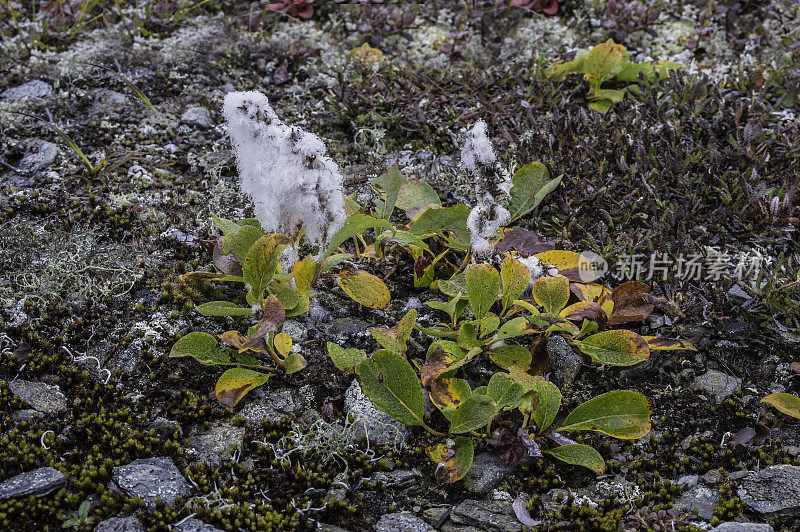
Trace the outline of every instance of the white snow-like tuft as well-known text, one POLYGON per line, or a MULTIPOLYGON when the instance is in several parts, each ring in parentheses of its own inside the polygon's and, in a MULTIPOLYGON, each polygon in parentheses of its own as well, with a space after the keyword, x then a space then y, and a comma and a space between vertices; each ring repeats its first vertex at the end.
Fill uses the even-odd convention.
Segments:
POLYGON ((326 155, 324 143, 315 135, 281 122, 265 95, 256 91, 227 93, 224 102, 223 111, 236 157, 241 189, 253 199, 256 217, 266 231, 295 235, 304 227, 307 238, 323 248, 332 235, 344 222, 345 218, 342 176, 336 163, 326 155))
POLYGON ((466 135, 466 139, 461 151, 461 164, 473 177, 478 203, 471 211, 466 225, 470 229, 472 249, 476 254, 487 254, 493 246, 489 239, 493 238, 502 225, 509 220, 509 213, 500 203, 508 198, 512 182, 508 173, 497 164, 495 150, 488 136, 486 123, 480 119, 466 135))

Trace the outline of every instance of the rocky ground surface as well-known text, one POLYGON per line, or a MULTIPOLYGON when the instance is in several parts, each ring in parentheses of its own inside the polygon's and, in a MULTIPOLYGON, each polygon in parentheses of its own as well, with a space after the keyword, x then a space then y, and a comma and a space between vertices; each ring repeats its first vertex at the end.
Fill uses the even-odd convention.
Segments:
POLYGON ((523 527, 511 505, 516 497, 526 501, 541 530, 675 530, 762 531, 800 528, 800 425, 759 402, 768 393, 800 390, 793 363, 798 357, 797 227, 798 223, 798 13, 792 2, 668 2, 644 28, 633 1, 634 16, 611 15, 605 2, 561 2, 555 16, 536 11, 537 1, 509 10, 450 5, 437 7, 336 5, 285 13, 209 1, 191 9, 168 2, 112 9, 90 20, 46 2, 38 14, 12 1, 17 18, 0 14, 0 329, 0 530, 54 530, 72 518, 76 529, 105 531, 297 529, 407 531, 513 531, 523 527), (508 169, 539 159, 565 181, 522 225, 564 249, 591 249, 611 258, 633 253, 759 252, 766 259, 759 279, 650 280, 656 294, 672 302, 678 312, 658 310, 638 329, 641 333, 691 339, 698 352, 662 352, 629 369, 582 368, 556 340, 549 345, 554 380, 562 383, 567 405, 612 389, 636 389, 654 402, 652 434, 630 443, 588 436, 608 462, 604 475, 542 459, 510 467, 488 447, 479 447, 473 468, 462 482, 438 486, 424 448, 430 440, 377 411, 350 376, 337 371, 326 355, 325 341, 372 350, 371 326, 390 325, 410 307, 433 321, 428 290, 409 290, 412 262, 366 266, 388 283, 393 300, 385 312, 360 308, 330 281, 321 281, 310 311, 283 326, 310 364, 303 372, 270 380, 230 410, 217 403, 212 388, 222 370, 166 357, 175 339, 192 330, 216 332, 236 319, 205 318, 192 311, 214 288, 180 283, 179 274, 212 266, 204 241, 212 234, 210 212, 240 220, 252 210, 237 187, 235 165, 219 108, 227 91, 256 89, 265 92, 282 119, 319 134, 345 173, 348 192, 370 195, 367 179, 397 162, 404 172, 432 183, 446 202, 474 201, 456 153, 466 127, 483 117, 508 169), (690 75, 647 86, 603 115, 589 109, 580 77, 551 82, 541 73, 549 63, 612 36, 622 40, 636 60, 665 59, 685 64, 690 75), (766 438, 738 436, 753 427, 771 429, 766 438), (352 53, 366 41, 381 53, 352 53), (84 164, 66 138, 86 154, 84 164))

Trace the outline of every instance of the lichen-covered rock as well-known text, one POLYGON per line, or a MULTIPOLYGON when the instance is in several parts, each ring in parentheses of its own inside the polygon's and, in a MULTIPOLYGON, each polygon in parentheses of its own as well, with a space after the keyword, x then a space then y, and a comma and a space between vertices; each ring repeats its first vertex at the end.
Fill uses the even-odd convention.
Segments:
POLYGON ((363 393, 357 379, 348 389, 345 394, 344 405, 345 412, 354 419, 355 427, 353 433, 355 438, 365 437, 374 445, 399 445, 406 441, 409 433, 408 427, 394 420, 385 413, 377 409, 368 397, 363 393))
POLYGON ((751 523, 729 522, 725 522, 710 530, 710 532, 775 532, 771 525, 763 523, 751 523))
POLYGON ((123 466, 114 467, 112 475, 111 488, 124 493, 128 496, 141 498, 149 508, 155 508, 157 499, 161 499, 166 505, 172 505, 177 497, 183 497, 189 494, 191 487, 170 458, 157 457, 137 460, 123 466))
POLYGON ((194 518, 190 518, 182 521, 178 524, 172 526, 172 531, 183 532, 222 532, 221 530, 198 519, 194 518))
POLYGON ((18 497, 37 496, 45 495, 62 486, 66 481, 64 474, 49 466, 20 474, 0 482, 0 500, 18 497))
POLYGON ((695 486, 682 495, 675 505, 676 509, 689 513, 693 510, 696 510, 698 515, 704 519, 710 520, 714 514, 714 505, 718 503, 720 498, 720 494, 717 490, 703 486, 695 486))
POLYGON ((303 404, 295 388, 283 388, 275 390, 270 390, 262 387, 250 394, 253 396, 240 412, 241 416, 253 425, 256 426, 266 421, 272 423, 279 421, 283 417, 299 413, 302 409, 303 404))
POLYGON ((41 98, 47 98, 53 95, 53 90, 50 84, 42 80, 31 80, 18 86, 7 89, 0 95, 0 99, 6 102, 12 102, 26 98, 28 99, 41 98))
POLYGON ((400 513, 384 514, 378 522, 375 528, 376 532, 425 532, 435 530, 423 520, 415 516, 409 512, 398 512, 400 513))
POLYGON ((507 464, 495 453, 481 453, 476 456, 470 469, 464 479, 465 485, 470 491, 480 494, 488 494, 501 483, 500 482, 514 469, 507 464))
POLYGON ((715 370, 709 370, 708 372, 696 378, 694 382, 694 387, 703 389, 710 393, 714 396, 716 402, 718 403, 726 399, 730 396, 741 391, 741 379, 715 370))
POLYGON ((57 386, 52 385, 48 385, 44 383, 21 380, 16 380, 8 383, 9 387, 14 394, 27 403, 34 409, 39 412, 46 414, 59 414, 65 412, 68 406, 67 399, 57 386))
POLYGON ((795 516, 800 515, 800 466, 784 465, 771 466, 750 474, 744 478, 738 490, 738 495, 751 510, 771 518, 778 516, 795 516))
POLYGON ((489 532, 517 532, 524 528, 516 517, 510 504, 500 504, 492 502, 475 500, 466 500, 451 510, 450 520, 441 527, 441 532, 463 532, 481 530, 489 532))
POLYGON ((548 340, 547 346, 550 363, 551 380, 560 387, 568 386, 572 383, 578 374, 583 364, 583 360, 581 356, 573 350, 562 336, 558 335, 553 335, 548 340))
POLYGON ((190 456, 194 456, 199 461, 213 466, 217 466, 224 461, 230 459, 231 455, 231 447, 234 445, 241 449, 245 432, 245 428, 235 426, 230 423, 216 423, 209 430, 188 438, 187 443, 188 452, 190 456))
POLYGON ((94 532, 145 532, 146 530, 145 526, 139 520, 133 516, 123 517, 114 517, 103 521, 98 524, 94 532))

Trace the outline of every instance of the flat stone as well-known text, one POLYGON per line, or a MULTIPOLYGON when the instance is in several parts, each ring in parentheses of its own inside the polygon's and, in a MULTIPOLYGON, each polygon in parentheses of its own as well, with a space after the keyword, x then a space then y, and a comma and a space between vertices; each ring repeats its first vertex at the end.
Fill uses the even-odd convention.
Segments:
POLYGON ((21 170, 30 173, 37 173, 50 167, 55 161, 59 153, 59 149, 57 145, 51 142, 40 139, 31 139, 27 144, 26 149, 26 153, 16 166, 21 170))
POLYGON ((105 88, 97 91, 94 103, 91 109, 91 113, 95 115, 107 115, 112 112, 120 110, 130 105, 128 97, 124 94, 105 88))
POLYGON ((466 500, 451 510, 450 520, 441 527, 442 532, 465 532, 469 530, 484 530, 490 532, 515 532, 524 528, 516 517, 510 505, 477 500, 466 500))
POLYGON ((800 466, 784 465, 769 466, 758 472, 753 472, 743 479, 738 490, 738 495, 751 510, 770 518, 780 516, 795 516, 800 515, 800 466))
POLYGON ((583 360, 581 356, 574 351, 563 337, 559 335, 553 335, 548 340, 547 348, 550 361, 550 377, 553 382, 560 387, 568 386, 572 383, 578 374, 583 364, 583 360))
POLYGON ((751 523, 729 522, 724 522, 710 530, 710 532, 774 532, 773 527, 768 524, 762 523, 751 523))
POLYGON ((171 530, 179 532, 222 532, 221 529, 215 527, 195 518, 190 518, 172 526, 171 530))
POLYGON ((95 529, 94 532, 146 532, 146 528, 138 519, 133 516, 129 516, 124 518, 114 517, 100 522, 95 529))
POLYGON ((67 399, 60 390, 58 386, 53 385, 49 385, 39 382, 20 380, 16 380, 8 383, 10 389, 16 395, 37 411, 46 414, 59 414, 67 411, 68 403, 67 399))
POLYGON ((741 379, 715 370, 709 370, 708 372, 696 378, 693 384, 693 386, 707 391, 713 395, 717 403, 722 402, 730 396, 741 391, 741 379))
POLYGON ((14 102, 26 98, 30 99, 37 98, 46 98, 53 95, 53 90, 50 84, 41 80, 32 80, 16 87, 10 88, 4 91, 0 97, 7 102, 14 102))
POLYGON ((22 421, 29 421, 40 414, 34 409, 22 409, 24 410, 13 411, 11 418, 13 422, 18 423, 22 421))
POLYGON ((752 299, 752 297, 737 283, 730 288, 727 293, 727 297, 737 304, 742 304, 752 299))
POLYGON ((116 491, 120 491, 131 497, 138 497, 144 501, 148 508, 155 508, 157 499, 161 499, 166 505, 172 505, 177 497, 184 497, 190 493, 191 487, 174 464, 171 459, 163 457, 143 459, 134 461, 127 465, 115 467, 112 473, 111 488, 116 491))
POLYGON ((235 443, 241 450, 245 432, 245 427, 237 427, 230 423, 218 423, 211 426, 209 430, 205 432, 191 437, 187 439, 187 447, 191 457, 192 453, 198 461, 217 467, 224 461, 231 459, 231 448, 235 443))
POLYGON ((275 423, 284 417, 301 412, 303 405, 295 390, 291 388, 284 388, 276 390, 270 390, 263 387, 257 389, 248 403, 240 410, 240 415, 246 420, 255 426, 264 422, 275 423))
POLYGON ((368 397, 364 395, 358 382, 355 380, 345 393, 344 406, 345 413, 355 419, 353 432, 355 440, 365 436, 374 445, 399 445, 406 441, 409 433, 408 427, 394 420, 385 413, 377 409, 368 397))
POLYGON ((423 520, 408 512, 398 512, 400 513, 384 514, 379 520, 375 528, 376 532, 425 532, 435 530, 423 520))
POLYGON ((66 481, 65 475, 53 468, 48 466, 20 474, 5 480, 0 485, 0 500, 18 497, 37 496, 45 495, 53 491, 63 485, 66 481))
POLYGON ((435 527, 440 526, 443 521, 449 517, 450 507, 432 507, 423 511, 423 518, 430 524, 435 527))
POLYGON ((182 114, 181 119, 185 124, 194 125, 204 128, 208 128, 213 126, 208 110, 204 107, 198 106, 191 106, 182 114))
POLYGON ((487 494, 497 487, 504 478, 511 472, 513 468, 507 464, 495 453, 481 453, 476 456, 470 469, 464 478, 465 486, 471 491, 478 494, 487 494))
POLYGON ((682 495, 680 499, 675 504, 675 508, 683 512, 689 513, 693 510, 696 510, 699 517, 703 519, 710 520, 714 514, 714 505, 720 500, 720 493, 715 489, 704 486, 695 486, 682 495))

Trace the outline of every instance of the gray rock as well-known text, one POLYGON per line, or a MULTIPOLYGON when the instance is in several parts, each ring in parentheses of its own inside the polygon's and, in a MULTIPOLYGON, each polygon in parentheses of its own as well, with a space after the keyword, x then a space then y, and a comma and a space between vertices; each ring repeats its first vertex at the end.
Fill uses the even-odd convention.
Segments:
POLYGON ((568 386, 572 383, 578 374, 583 364, 583 360, 581 356, 574 351, 563 337, 559 335, 552 335, 548 340, 547 348, 550 361, 551 380, 560 387, 568 386))
POLYGON ((123 350, 113 353, 109 358, 105 365, 110 371, 114 372, 118 369, 124 376, 135 376, 142 364, 141 355, 141 345, 137 342, 133 342, 123 350))
POLYGON ((368 397, 364 395, 358 382, 355 380, 345 393, 344 404, 344 409, 348 416, 353 416, 355 426, 353 432, 354 438, 359 439, 365 436, 373 445, 400 445, 407 439, 409 432, 408 427, 394 420, 385 413, 377 409, 368 397))
POLYGON ((709 370, 708 372, 696 378, 693 384, 694 387, 703 389, 714 395, 715 401, 719 403, 732 395, 741 391, 741 379, 715 370, 709 370))
POLYGON ((742 481, 738 490, 738 495, 751 510, 769 517, 800 515, 800 466, 782 465, 775 465, 750 474, 742 481))
POLYGON ((180 524, 173 525, 172 530, 179 532, 222 532, 221 530, 198 519, 194 518, 183 520, 180 524))
POLYGON ((350 532, 347 530, 337 526, 324 523, 318 522, 317 527, 317 532, 350 532))
POLYGON ((450 507, 432 507, 427 509, 423 513, 423 518, 430 524, 435 527, 441 526, 444 520, 445 520, 449 517, 450 507))
POLYGON ((57 414, 65 412, 68 406, 67 398, 63 394, 57 386, 44 384, 45 383, 20 380, 16 380, 8 383, 9 387, 14 394, 27 403, 34 409, 39 412, 46 414, 57 414))
POLYGON ((415 516, 409 512, 398 512, 400 513, 384 514, 379 520, 375 528, 376 532, 423 532, 435 530, 423 520, 415 516))
POLYGON ((124 94, 105 88, 97 91, 94 104, 92 106, 91 113, 95 115, 107 115, 115 111, 121 110, 130 104, 128 97, 124 94))
POLYGON ((710 532, 774 532, 773 527, 768 524, 760 523, 725 522, 710 530, 710 532))
POLYGON ((144 526, 138 519, 133 516, 129 516, 124 518, 114 517, 100 522, 95 529, 95 532, 146 532, 146 528, 144 526))
POLYGON ((16 87, 10 88, 3 92, 1 97, 3 101, 12 102, 26 98, 30 99, 37 98, 47 98, 53 95, 53 90, 50 84, 41 80, 32 80, 16 87))
POLYGON ((368 334, 368 332, 373 326, 362 320, 355 318, 340 318, 333 321, 333 322, 328 329, 328 334, 339 339, 350 336, 356 336, 368 334))
POLYGON ((38 139, 31 139, 27 145, 27 153, 19 162, 17 166, 20 169, 32 173, 39 172, 51 166, 54 162, 59 153, 59 149, 57 145, 49 141, 38 139))
POLYGON ((742 304, 752 299, 752 297, 737 283, 730 288, 727 293, 728 298, 732 300, 733 302, 738 304, 742 304))
POLYGON ((289 335, 292 339, 294 343, 298 343, 306 341, 308 338, 308 330, 306 326, 293 319, 286 319, 283 324, 282 331, 289 335))
POLYGON ((699 480, 699 475, 685 475, 680 478, 677 483, 680 486, 684 488, 689 488, 693 487, 697 485, 699 480))
POLYGON ((5 480, 0 485, 0 500, 17 497, 38 496, 45 495, 62 486, 66 481, 65 475, 53 468, 48 466, 20 474, 5 480))
POLYGON ((16 423, 23 421, 29 421, 40 414, 36 410, 32 409, 22 409, 24 410, 13 411, 11 420, 16 423))
POLYGON ((302 409, 302 402, 293 388, 284 388, 276 390, 268 390, 262 387, 257 390, 252 400, 241 409, 240 414, 245 420, 254 425, 258 425, 266 421, 272 423, 277 422, 281 419, 286 416, 299 413, 302 409))
POLYGON ((510 504, 499 504, 487 501, 471 500, 466 500, 451 510, 450 520, 441 527, 442 532, 465 532, 469 530, 482 530, 490 532, 509 532, 521 530, 523 527, 517 519, 510 504))
POLYGON ((466 487, 474 493, 483 494, 487 494, 497 487, 503 479, 511 472, 513 468, 507 464, 495 453, 481 453, 475 457, 473 464, 464 479, 466 487))
POLYGON ((187 447, 190 454, 199 461, 216 467, 224 461, 231 459, 231 448, 235 443, 241 450, 245 432, 245 427, 237 427, 230 423, 216 423, 209 428, 209 430, 191 437, 187 439, 187 447))
POLYGON ((208 128, 213 126, 208 110, 205 107, 197 106, 190 107, 182 114, 181 119, 185 124, 194 125, 204 128, 208 128))
POLYGON ((177 497, 184 497, 190 493, 191 487, 170 459, 163 457, 143 459, 134 461, 127 465, 115 467, 112 473, 111 488, 116 491, 120 491, 131 497, 138 497, 144 501, 148 508, 154 508, 158 498, 168 505, 172 505, 177 497))
POLYGON ((715 489, 704 486, 695 486, 682 495, 680 499, 675 504, 675 508, 680 511, 689 513, 693 510, 697 511, 698 516, 704 519, 709 520, 714 516, 714 505, 720 500, 720 493, 715 489))

